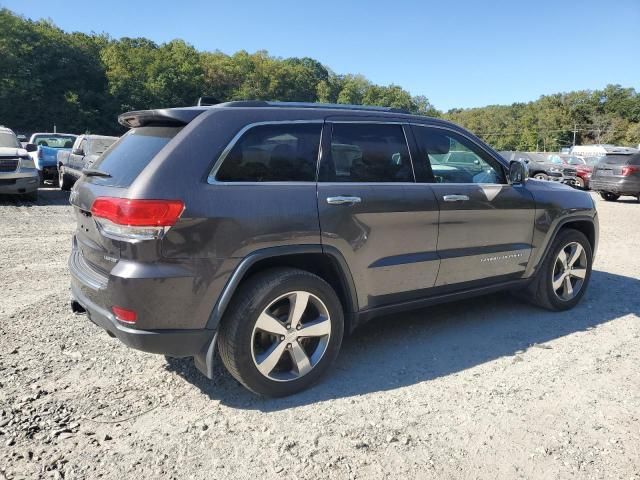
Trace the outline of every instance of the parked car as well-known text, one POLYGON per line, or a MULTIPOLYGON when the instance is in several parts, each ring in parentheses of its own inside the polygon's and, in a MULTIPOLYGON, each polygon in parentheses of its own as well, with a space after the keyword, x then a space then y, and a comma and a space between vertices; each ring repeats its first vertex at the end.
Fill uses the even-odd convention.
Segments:
POLYGON ((90 168, 97 158, 107 150, 119 137, 92 135, 81 135, 76 138, 71 151, 65 150, 58 151, 57 157, 58 183, 61 190, 68 191, 82 174, 83 169, 90 168))
POLYGON ((39 174, 40 184, 44 185, 45 180, 58 180, 57 167, 57 155, 59 151, 64 150, 70 151, 77 135, 69 134, 47 133, 35 133, 30 137, 29 144, 36 147, 31 154, 39 174))
POLYGON ((576 187, 587 190, 590 189, 590 181, 593 169, 593 168, 599 161, 603 157, 583 157, 571 155, 561 155, 560 156, 564 163, 572 166, 576 168, 576 187))
POLYGON ((499 153, 508 161, 521 160, 526 162, 528 166, 530 176, 538 180, 543 180, 554 181, 564 183, 572 186, 576 186, 577 171, 575 167, 566 166, 558 156, 545 153, 531 152, 503 151, 499 153))
POLYGON ((90 320, 132 348, 177 357, 194 357, 197 367, 212 379, 216 350, 230 373, 251 391, 270 396, 290 395, 315 383, 337 357, 344 335, 372 317, 495 291, 520 290, 534 303, 553 311, 574 308, 586 291, 598 238, 598 218, 591 195, 558 183, 528 180, 524 161, 507 161, 467 130, 443 120, 411 115, 392 109, 348 106, 252 101, 197 107, 130 112, 120 116, 120 123, 130 128, 76 183, 69 198, 77 221, 69 262, 73 311, 88 314, 90 320), (452 153, 462 151, 473 161, 441 162, 452 153))
POLYGON ((16 194, 23 195, 31 200, 36 201, 38 194, 38 174, 34 163, 26 149, 22 148, 22 146, 14 132, 8 128, 0 126, 0 194, 16 194))
POLYGON ((591 189, 599 192, 603 199, 609 201, 616 201, 621 195, 633 196, 637 197, 640 203, 640 151, 636 149, 624 148, 606 154, 597 164, 594 168, 591 179, 591 189))

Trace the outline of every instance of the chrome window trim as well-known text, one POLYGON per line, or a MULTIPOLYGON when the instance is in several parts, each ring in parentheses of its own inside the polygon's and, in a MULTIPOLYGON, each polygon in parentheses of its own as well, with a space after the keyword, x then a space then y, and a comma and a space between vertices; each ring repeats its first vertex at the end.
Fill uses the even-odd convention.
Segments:
MULTIPOLYGON (((241 129, 236 134, 226 146, 214 164, 207 178, 207 184, 243 184, 248 185, 264 184, 268 185, 285 184, 299 184, 306 185, 316 183, 317 178, 308 182, 294 181, 290 182, 286 181, 267 182, 225 181, 220 181, 215 178, 217 173, 224 161, 236 144, 245 133, 251 129, 256 127, 268 125, 306 124, 325 124, 324 120, 283 120, 281 121, 264 121, 251 123, 246 125, 241 129)), ((319 143, 318 156, 316 160, 316 164, 319 159, 321 148, 319 143)), ((321 130, 319 140, 321 143, 322 135, 322 128, 321 130)))

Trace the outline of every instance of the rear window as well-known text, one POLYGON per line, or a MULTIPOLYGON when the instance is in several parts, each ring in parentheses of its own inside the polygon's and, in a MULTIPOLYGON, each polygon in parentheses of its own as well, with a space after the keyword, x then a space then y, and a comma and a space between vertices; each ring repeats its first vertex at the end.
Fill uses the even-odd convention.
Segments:
POLYGON ((92 165, 92 169, 98 170, 108 173, 112 177, 88 177, 92 183, 118 187, 128 187, 149 163, 176 134, 180 131, 183 127, 142 127, 131 130, 110 148, 92 165))
POLYGON ((619 165, 626 165, 627 163, 634 164, 634 160, 638 158, 638 154, 634 155, 623 155, 609 154, 604 157, 604 162, 608 164, 619 165))
POLYGON ((57 149, 62 148, 72 148, 74 141, 75 143, 76 136, 70 135, 65 135, 52 134, 48 135, 36 135, 33 139, 33 143, 38 146, 43 146, 57 149))

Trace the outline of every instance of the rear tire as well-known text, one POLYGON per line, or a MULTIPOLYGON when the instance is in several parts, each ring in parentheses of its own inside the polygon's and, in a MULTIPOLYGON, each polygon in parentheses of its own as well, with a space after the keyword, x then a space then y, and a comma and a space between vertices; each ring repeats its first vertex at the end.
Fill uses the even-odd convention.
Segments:
POLYGON ((619 199, 620 195, 609 192, 600 192, 600 197, 606 201, 616 201, 619 199))
POLYGON ((223 363, 232 376, 250 390, 258 394, 273 397, 290 395, 306 389, 313 384, 326 372, 337 357, 341 345, 344 329, 344 318, 341 304, 335 292, 329 284, 319 277, 306 271, 288 268, 276 268, 259 273, 246 280, 235 294, 222 320, 218 334, 218 348, 223 363))
POLYGON ((586 236, 582 232, 568 228, 560 231, 554 240, 534 279, 528 290, 528 297, 534 304, 553 311, 561 311, 571 309, 580 301, 588 286, 592 269, 593 255, 591 246, 586 236), (573 258, 572 252, 577 256, 573 258), (566 286, 568 281, 570 287, 566 286), (571 293, 567 293, 568 289, 571 293))
POLYGON ((576 187, 580 189, 585 189, 585 183, 583 179, 579 177, 576 177, 575 184, 576 187))
POLYGON ((59 186, 62 191, 69 191, 73 185, 73 181, 70 175, 64 172, 64 167, 59 165, 58 172, 58 180, 59 186))

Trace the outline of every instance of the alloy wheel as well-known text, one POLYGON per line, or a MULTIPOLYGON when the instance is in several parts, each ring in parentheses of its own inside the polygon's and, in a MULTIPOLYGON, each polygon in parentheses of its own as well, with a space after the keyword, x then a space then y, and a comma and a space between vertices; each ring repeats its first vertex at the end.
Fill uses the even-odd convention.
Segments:
POLYGON ((586 251, 579 242, 571 242, 561 249, 555 261, 552 276, 552 287, 554 292, 558 298, 564 301, 568 301, 574 298, 580 291, 584 283, 587 272, 587 258, 586 251))
POLYGON ((276 298, 260 314, 254 326, 251 338, 251 352, 255 366, 262 375, 272 380, 285 382, 295 380, 309 373, 323 357, 327 349, 331 332, 331 320, 326 306, 317 296, 305 291, 293 291, 276 298))

